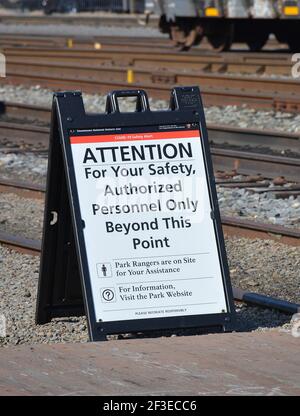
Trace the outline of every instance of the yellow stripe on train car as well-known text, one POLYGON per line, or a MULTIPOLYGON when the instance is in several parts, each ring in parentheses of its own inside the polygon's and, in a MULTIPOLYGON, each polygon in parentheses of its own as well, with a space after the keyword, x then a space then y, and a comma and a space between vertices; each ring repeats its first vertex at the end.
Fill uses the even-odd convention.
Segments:
POLYGON ((69 48, 73 48, 74 44, 73 39, 72 38, 68 38, 67 41, 67 47, 69 48))
POLYGON ((205 13, 206 16, 211 17, 218 17, 219 15, 219 10, 216 8, 212 8, 213 7, 209 8, 206 8, 205 13))
POLYGON ((299 15, 299 7, 295 6, 287 6, 285 7, 284 8, 284 14, 287 15, 291 16, 295 16, 299 15))
POLYGON ((131 84, 134 83, 134 74, 133 70, 129 69, 128 71, 127 69, 127 83, 131 84))

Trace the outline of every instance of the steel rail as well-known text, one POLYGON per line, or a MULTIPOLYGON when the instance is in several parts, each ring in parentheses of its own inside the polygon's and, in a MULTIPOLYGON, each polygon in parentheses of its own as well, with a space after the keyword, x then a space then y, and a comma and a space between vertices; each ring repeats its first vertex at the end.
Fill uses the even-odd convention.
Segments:
POLYGON ((12 249, 24 254, 36 255, 40 255, 41 249, 41 241, 39 240, 28 239, 24 237, 17 236, 7 233, 0 231, 0 244, 5 247, 12 249))
POLYGON ((0 101, 0 116, 6 116, 11 118, 20 119, 28 119, 31 121, 37 120, 49 123, 51 119, 51 110, 48 106, 33 105, 15 102, 5 101, 0 101))
POLYGON ((242 174, 250 175, 255 174, 259 174, 266 178, 282 176, 289 181, 299 182, 300 176, 300 159, 278 156, 235 150, 222 149, 211 146, 212 160, 213 160, 214 170, 225 171, 232 170, 242 174))
POLYGON ((217 54, 210 51, 199 50, 186 53, 181 53, 165 48, 164 46, 160 47, 155 44, 141 44, 138 42, 131 45, 126 44, 121 46, 107 43, 101 44, 101 48, 96 50, 91 50, 84 48, 72 48, 44 46, 42 48, 18 47, 4 47, 3 52, 8 60, 21 58, 26 61, 37 59, 50 63, 56 60, 63 64, 75 63, 79 60, 90 66, 99 67, 99 65, 108 64, 115 66, 131 66, 141 68, 153 67, 162 69, 165 68, 176 70, 180 69, 189 70, 204 71, 210 73, 235 73, 285 75, 291 76, 291 54, 275 54, 271 56, 263 53, 259 55, 255 53, 230 52, 221 54, 217 54))
POLYGON ((209 74, 205 72, 201 72, 171 69, 159 70, 155 70, 147 68, 131 67, 119 67, 108 65, 100 65, 93 67, 85 62, 77 63, 62 63, 58 61, 52 60, 48 62, 38 61, 34 59, 27 61, 26 59, 14 58, 8 56, 7 63, 7 76, 19 73, 23 75, 28 74, 35 75, 46 74, 60 76, 72 76, 76 70, 77 78, 86 77, 96 81, 100 78, 106 81, 126 82, 127 78, 127 74, 129 70, 133 71, 133 75, 136 83, 164 84, 193 85, 201 85, 201 87, 217 88, 226 86, 227 89, 234 90, 248 90, 258 92, 270 93, 275 97, 283 95, 289 95, 295 98, 300 94, 300 82, 292 78, 281 78, 250 76, 240 76, 232 74, 209 74))
MULTIPOLYGON (((211 144, 226 144, 240 146, 268 147, 273 150, 283 152, 281 151, 289 150, 300 154, 300 133, 288 133, 284 131, 268 130, 261 130, 249 128, 245 129, 229 125, 216 124, 208 123, 207 126, 211 144)), ((0 116, 4 115, 8 117, 32 120, 37 120, 49 123, 51 118, 51 112, 50 108, 45 106, 31 105, 6 101, 0 101, 0 116)))
MULTIPOLYGON (((260 174, 266 178, 274 178, 279 176, 283 176, 289 181, 299 182, 300 176, 300 159, 280 156, 273 156, 255 152, 217 148, 211 144, 211 150, 214 168, 215 171, 235 171, 240 174, 252 175, 253 174, 260 174)), ((38 127, 16 123, 0 122, 0 141, 9 141, 22 145, 20 151, 26 150, 26 145, 33 145, 36 149, 40 148, 43 150, 47 149, 49 138, 49 129, 46 127, 38 127)))
MULTIPOLYGON (((222 215, 221 218, 224 233, 241 237, 251 238, 272 239, 289 245, 300 246, 300 230, 291 229, 283 226, 257 222, 252 220, 242 219, 235 217, 230 217, 222 215)), ((0 179, 0 192, 13 193, 29 198, 33 198, 42 199, 46 190, 45 186, 36 184, 29 183, 17 180, 0 179)))
POLYGON ((4 80, 0 79, 0 84, 5 83, 15 84, 34 85, 38 84, 51 89, 77 89, 91 93, 101 93, 105 94, 114 89, 143 88, 154 98, 169 99, 170 88, 174 85, 201 85, 203 100, 205 105, 242 105, 262 109, 274 109, 283 111, 298 112, 300 108, 300 83, 295 80, 281 79, 277 81, 271 78, 240 76, 186 72, 166 71, 158 70, 154 72, 146 69, 134 69, 130 67, 119 68, 104 66, 93 68, 78 64, 68 65, 32 62, 8 61, 7 68, 7 76, 4 80), (128 71, 132 71, 130 81, 128 79, 128 71))
POLYGON ((25 182, 24 181, 8 179, 4 179, 0 178, 0 193, 12 193, 26 198, 37 199, 43 199, 46 190, 45 186, 37 184, 25 182))
MULTIPOLYGON (((85 36, 83 35, 65 36, 25 34, 19 35, 11 35, 1 34, 0 39, 0 47, 35 48, 49 48, 53 47, 61 49, 71 49, 73 50, 82 49, 91 51, 95 49, 100 50, 108 47, 117 50, 125 48, 129 51, 142 47, 147 48, 151 51, 153 47, 162 49, 166 52, 172 52, 171 44, 168 37, 152 37, 112 36, 85 36)), ((208 41, 205 38, 198 47, 194 47, 187 52, 179 52, 179 55, 188 56, 208 54, 212 54, 217 57, 219 56, 228 57, 234 54, 238 60, 242 59, 247 60, 255 59, 269 63, 282 60, 286 57, 287 61, 290 61, 291 55, 289 51, 283 48, 275 41, 269 40, 267 47, 263 52, 252 52, 242 46, 240 49, 235 49, 231 51, 221 52, 214 51, 208 41), (275 44, 277 48, 274 49, 275 44), (273 47, 273 49, 268 48, 273 47)), ((174 47, 173 52, 177 51, 174 47)))
POLYGON ((30 145, 36 148, 40 148, 44 149, 48 147, 49 141, 49 128, 45 127, 41 127, 18 123, 6 122, 0 122, 0 143, 4 141, 4 144, 9 141, 20 146, 21 146, 21 150, 26 148, 26 146, 30 145))
POLYGON ((300 230, 289 228, 282 226, 263 223, 245 219, 241 219, 236 217, 230 217, 221 215, 222 226, 225 234, 233 236, 242 237, 253 239, 259 238, 260 239, 269 239, 285 244, 295 246, 300 246, 300 230))
POLYGON ((263 147, 269 148, 275 151, 284 152, 282 151, 289 150, 296 153, 300 153, 300 133, 288 133, 284 131, 268 130, 262 130, 250 128, 245 129, 233 126, 207 123, 207 127, 211 144, 226 144, 238 146, 263 147))

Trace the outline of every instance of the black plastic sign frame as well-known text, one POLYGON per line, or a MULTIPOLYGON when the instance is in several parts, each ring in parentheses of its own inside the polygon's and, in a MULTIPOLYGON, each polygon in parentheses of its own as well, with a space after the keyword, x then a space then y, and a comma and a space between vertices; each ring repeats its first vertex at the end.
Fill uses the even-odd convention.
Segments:
POLYGON ((46 200, 42 249, 36 316, 36 324, 43 324, 56 317, 79 316, 86 314, 88 323, 89 334, 92 341, 105 340, 108 334, 136 332, 181 328, 203 328, 206 332, 210 331, 215 332, 230 331, 234 328, 235 316, 234 305, 219 211, 202 102, 198 87, 179 87, 172 90, 169 110, 161 111, 150 111, 147 94, 141 90, 115 91, 108 95, 105 114, 86 114, 80 92, 62 92, 54 94, 52 114, 46 200), (222 278, 226 308, 218 313, 201 314, 122 320, 104 321, 96 319, 84 232, 85 224, 81 216, 80 203, 70 140, 75 131, 90 131, 108 130, 115 127, 138 129, 156 127, 161 125, 167 126, 188 125, 198 126, 199 134, 206 175, 206 185, 208 190, 212 220, 222 278), (136 97, 136 112, 120 113, 118 100, 123 97, 136 97))

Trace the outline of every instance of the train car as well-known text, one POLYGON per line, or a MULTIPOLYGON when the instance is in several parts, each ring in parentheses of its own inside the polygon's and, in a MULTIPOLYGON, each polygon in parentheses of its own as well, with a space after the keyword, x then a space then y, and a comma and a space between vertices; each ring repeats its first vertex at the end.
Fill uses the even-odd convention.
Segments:
POLYGON ((0 0, 0 6, 9 9, 17 9, 25 11, 28 10, 32 11, 33 10, 38 10, 42 8, 42 0, 0 0))
POLYGON ((291 50, 300 52, 300 0, 146 0, 146 8, 148 13, 155 13, 161 16, 159 26, 162 33, 168 33, 175 45, 182 49, 189 49, 192 45, 199 44, 205 36, 215 50, 229 50, 233 42, 246 42, 252 51, 259 51, 266 43, 270 34, 274 34, 279 42, 288 44, 291 50))

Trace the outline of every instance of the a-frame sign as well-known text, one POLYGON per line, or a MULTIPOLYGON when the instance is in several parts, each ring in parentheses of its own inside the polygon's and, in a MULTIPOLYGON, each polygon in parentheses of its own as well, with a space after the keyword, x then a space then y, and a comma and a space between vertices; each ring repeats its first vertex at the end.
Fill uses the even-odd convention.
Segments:
POLYGON ((43 324, 56 317, 86 314, 91 340, 105 340, 107 334, 151 331, 161 329, 197 327, 217 331, 232 331, 234 320, 234 307, 216 193, 204 115, 199 89, 195 86, 172 89, 169 111, 151 111, 146 93, 140 90, 111 92, 107 98, 107 105, 105 114, 86 114, 81 94, 76 92, 55 93, 53 102, 44 228, 36 317, 36 323, 43 324), (120 113, 119 100, 124 97, 136 97, 136 112, 120 113))

